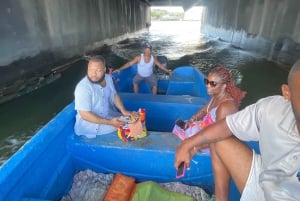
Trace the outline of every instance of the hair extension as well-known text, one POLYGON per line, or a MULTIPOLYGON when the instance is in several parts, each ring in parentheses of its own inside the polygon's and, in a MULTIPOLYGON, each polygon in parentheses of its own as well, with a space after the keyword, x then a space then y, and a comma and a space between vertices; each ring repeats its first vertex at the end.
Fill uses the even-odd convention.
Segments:
POLYGON ((214 67, 210 72, 210 73, 214 73, 221 77, 221 78, 226 85, 226 92, 227 92, 231 95, 235 102, 237 106, 240 106, 242 99, 245 97, 246 93, 247 92, 243 91, 235 85, 233 80, 232 79, 231 74, 229 70, 223 67, 214 67))

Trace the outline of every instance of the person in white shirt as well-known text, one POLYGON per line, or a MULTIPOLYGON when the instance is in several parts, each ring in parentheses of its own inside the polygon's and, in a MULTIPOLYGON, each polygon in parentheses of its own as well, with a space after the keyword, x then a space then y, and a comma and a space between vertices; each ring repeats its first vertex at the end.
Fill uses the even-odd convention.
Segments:
MULTIPOLYGON (((192 137, 185 139, 177 149, 176 153, 174 165, 176 169, 183 161, 189 168, 194 146, 209 144, 214 144, 216 153, 223 164, 223 168, 222 175, 213 175, 216 177, 220 176, 228 179, 232 178, 241 194, 241 200, 246 201, 283 200, 296 201, 300 201, 300 134, 299 136, 300 125, 300 60, 294 64, 289 73, 288 78, 288 84, 282 84, 282 96, 278 95, 263 98, 255 103, 236 113, 228 116, 205 128, 192 137), (250 149, 243 141, 258 141, 260 154, 250 149)), ((215 200, 228 200, 228 197, 222 198, 217 196, 215 200)))
POLYGON ((152 46, 148 43, 147 42, 144 46, 143 53, 135 57, 130 61, 126 63, 119 68, 114 71, 120 72, 120 71, 130 67, 134 64, 137 64, 137 74, 133 79, 133 87, 134 93, 138 93, 139 91, 139 83, 144 80, 146 81, 151 88, 152 94, 157 94, 157 79, 153 71, 154 64, 160 68, 162 70, 167 73, 171 75, 173 74, 172 70, 167 69, 167 67, 160 63, 157 58, 152 55, 152 46))
POLYGON ((89 138, 93 138, 100 135, 111 133, 116 131, 119 127, 124 125, 124 122, 118 121, 121 115, 125 116, 136 115, 135 113, 127 110, 124 106, 118 94, 115 89, 111 75, 106 73, 105 59, 100 55, 96 55, 88 58, 87 74, 76 86, 74 94, 75 98, 75 110, 77 111, 76 120, 74 127, 75 133, 78 135, 83 135, 89 138))

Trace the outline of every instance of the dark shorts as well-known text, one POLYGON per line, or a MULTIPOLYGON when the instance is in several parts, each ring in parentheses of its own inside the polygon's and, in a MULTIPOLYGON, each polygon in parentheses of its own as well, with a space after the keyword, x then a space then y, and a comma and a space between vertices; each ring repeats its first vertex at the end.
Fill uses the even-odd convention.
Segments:
POLYGON ((157 86, 157 79, 155 75, 153 74, 147 77, 143 77, 138 74, 133 78, 133 84, 138 84, 142 81, 144 80, 151 86, 149 87, 157 86))

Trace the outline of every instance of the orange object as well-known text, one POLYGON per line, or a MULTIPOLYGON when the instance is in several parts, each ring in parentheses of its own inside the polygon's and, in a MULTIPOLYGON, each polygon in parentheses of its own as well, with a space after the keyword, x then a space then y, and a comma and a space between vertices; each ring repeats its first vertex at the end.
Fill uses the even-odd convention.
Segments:
POLYGON ((143 108, 142 109, 141 108, 139 112, 140 118, 140 120, 143 124, 145 122, 146 112, 147 111, 143 108))
POLYGON ((109 188, 108 189, 104 198, 103 201, 126 201, 131 200, 132 197, 135 192, 136 186, 135 179, 131 177, 126 176, 119 173, 117 173, 114 178, 109 188))

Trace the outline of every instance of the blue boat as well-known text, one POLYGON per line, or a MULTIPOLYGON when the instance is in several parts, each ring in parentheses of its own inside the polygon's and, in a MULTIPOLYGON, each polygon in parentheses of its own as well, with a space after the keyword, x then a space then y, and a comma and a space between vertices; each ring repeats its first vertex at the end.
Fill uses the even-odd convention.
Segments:
POLYGON ((115 84, 115 86, 126 107, 130 110, 136 111, 140 108, 145 108, 147 112, 147 129, 153 131, 171 131, 175 121, 179 118, 188 119, 193 114, 209 100, 209 95, 207 94, 206 87, 203 80, 205 76, 198 69, 191 66, 182 66, 175 69, 172 76, 167 75, 163 73, 156 73, 158 80, 158 95, 152 95, 150 87, 144 82, 140 83, 140 89, 138 94, 133 93, 132 81, 137 72, 137 66, 135 63, 133 66, 124 70, 119 73, 112 73, 115 84))
MULTIPOLYGON (((211 166, 210 156, 204 153, 197 154, 193 159, 190 169, 183 178, 175 179, 176 172, 173 166, 176 147, 181 143, 180 139, 170 132, 177 118, 188 118, 208 101, 208 97, 203 80, 204 76, 198 69, 188 66, 175 68, 173 76, 160 80, 160 95, 152 95, 144 85, 143 93, 135 94, 129 91, 131 87, 123 85, 128 76, 125 71, 115 78, 120 81, 117 86, 125 106, 132 111, 141 108, 146 108, 146 123, 148 131, 148 136, 128 143, 123 142, 118 138, 116 133, 99 136, 93 139, 88 139, 74 134, 75 111, 73 101, 41 129, 8 160, 0 167, 0 201, 13 201, 18 200, 27 201, 31 200, 40 201, 58 200, 69 192, 71 187, 74 175, 80 171, 88 169, 102 173, 121 173, 135 178, 138 182, 151 180, 158 182, 165 182, 180 181, 186 184, 200 186, 209 192, 213 192, 213 176, 211 166)), ((232 187, 231 200, 238 200, 240 194, 232 187)), ((134 67, 126 71, 134 73, 134 67)))

